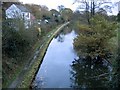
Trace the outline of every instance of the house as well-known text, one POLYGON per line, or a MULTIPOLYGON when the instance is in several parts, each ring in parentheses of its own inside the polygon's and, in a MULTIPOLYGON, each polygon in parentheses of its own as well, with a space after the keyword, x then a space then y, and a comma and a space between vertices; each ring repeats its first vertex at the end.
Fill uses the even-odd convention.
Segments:
POLYGON ((24 20, 25 28, 27 28, 32 25, 33 21, 34 23, 35 18, 25 6, 16 4, 13 4, 5 11, 6 15, 6 20, 8 18, 13 19, 20 18, 18 19, 23 19, 24 20))

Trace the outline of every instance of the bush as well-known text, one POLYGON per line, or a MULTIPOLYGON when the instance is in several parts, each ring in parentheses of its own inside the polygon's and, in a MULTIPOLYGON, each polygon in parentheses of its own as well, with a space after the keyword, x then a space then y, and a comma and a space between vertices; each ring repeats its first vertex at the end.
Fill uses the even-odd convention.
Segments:
POLYGON ((14 20, 5 20, 3 23, 3 32, 2 39, 3 43, 2 44, 3 54, 5 54, 10 57, 17 57, 17 56, 21 54, 19 53, 23 53, 31 46, 32 46, 37 39, 37 34, 38 32, 33 28, 29 28, 27 31, 24 27, 24 22, 21 20, 16 20, 12 19, 14 20))

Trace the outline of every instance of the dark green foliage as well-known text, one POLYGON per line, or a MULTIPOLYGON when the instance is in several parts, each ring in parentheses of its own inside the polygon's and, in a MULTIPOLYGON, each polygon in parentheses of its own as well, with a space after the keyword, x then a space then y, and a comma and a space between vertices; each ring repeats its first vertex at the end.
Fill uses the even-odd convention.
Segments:
POLYGON ((109 71, 107 67, 108 66, 105 66, 101 63, 94 64, 92 61, 93 61, 91 57, 87 56, 89 57, 84 58, 80 58, 77 60, 75 60, 72 62, 71 69, 72 67, 71 72, 72 75, 71 76, 71 81, 73 82, 71 86, 74 88, 81 88, 81 89, 85 87, 88 88, 108 88, 107 82, 109 81, 109 77, 108 73, 109 71))
POLYGON ((120 22, 120 10, 117 16, 117 21, 120 22))
POLYGON ((69 8, 63 8, 65 9, 61 10, 61 14, 63 19, 66 21, 68 21, 72 19, 73 11, 69 8))
POLYGON ((54 21, 58 23, 60 21, 57 19, 54 21))
POLYGON ((2 63, 3 61, 2 65, 3 71, 2 69, 3 81, 3 87, 9 84, 8 82, 12 80, 10 79, 15 77, 13 77, 17 72, 18 74, 17 69, 18 71, 21 67, 28 59, 24 59, 28 56, 27 54, 31 52, 28 52, 32 50, 32 44, 33 46, 35 42, 36 42, 38 38, 37 37, 38 32, 37 31, 34 27, 28 28, 30 29, 25 29, 23 20, 17 19, 6 19, 8 20, 3 20, 2 25, 2 63))
POLYGON ((35 41, 37 33, 34 29, 34 33, 33 30, 25 30, 24 25, 22 22, 22 20, 18 20, 18 21, 14 23, 15 20, 11 21, 13 20, 7 20, 3 22, 3 32, 2 39, 3 43, 2 44, 3 54, 5 54, 10 57, 16 57, 20 54, 18 53, 24 53, 25 51, 30 45, 31 44, 35 41))
POLYGON ((106 20, 101 16, 96 15, 95 17, 90 20, 91 21, 91 25, 81 25, 77 26, 79 27, 79 33, 78 37, 74 40, 74 46, 76 51, 77 49, 78 55, 88 56, 92 56, 90 57, 94 58, 99 55, 103 58, 107 58, 109 55, 113 53, 113 49, 111 47, 110 42, 109 42, 111 38, 115 37, 117 34, 115 30, 117 28, 117 24, 115 23, 109 22, 106 20))

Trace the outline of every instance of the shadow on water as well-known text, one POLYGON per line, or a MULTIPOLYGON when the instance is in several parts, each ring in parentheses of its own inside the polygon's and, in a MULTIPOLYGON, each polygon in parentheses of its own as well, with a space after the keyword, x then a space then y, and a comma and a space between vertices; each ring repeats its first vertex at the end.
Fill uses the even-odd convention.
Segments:
POLYGON ((110 82, 112 78, 110 73, 112 72, 112 67, 110 65, 109 66, 105 60, 103 60, 99 62, 93 62, 96 60, 93 60, 89 57, 85 57, 87 58, 80 58, 76 60, 73 61, 71 65, 71 69, 70 74, 71 72, 71 76, 70 78, 72 83, 71 86, 73 88, 97 88, 99 87, 104 88, 108 88, 107 86, 109 82, 109 80, 110 82))

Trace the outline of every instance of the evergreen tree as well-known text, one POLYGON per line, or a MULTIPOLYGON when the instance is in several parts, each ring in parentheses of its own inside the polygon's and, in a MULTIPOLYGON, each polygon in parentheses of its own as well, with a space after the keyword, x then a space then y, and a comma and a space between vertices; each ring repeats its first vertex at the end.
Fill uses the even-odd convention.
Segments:
POLYGON ((120 10, 117 16, 117 21, 120 22, 120 10))

